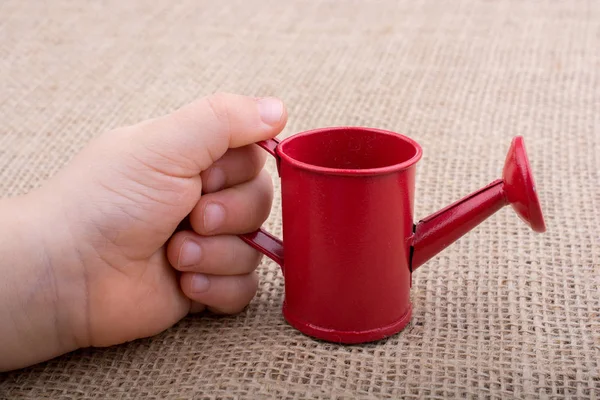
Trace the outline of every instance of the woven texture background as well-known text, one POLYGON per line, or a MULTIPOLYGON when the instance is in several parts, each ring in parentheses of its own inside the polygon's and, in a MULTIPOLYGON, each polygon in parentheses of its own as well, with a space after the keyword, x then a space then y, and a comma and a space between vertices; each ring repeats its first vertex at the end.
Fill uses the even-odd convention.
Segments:
MULTIPOLYGON (((425 149, 417 174, 416 218, 425 216, 498 177, 512 136, 524 135, 548 226, 547 234, 533 234, 507 207, 416 272, 413 286, 414 318, 403 332, 379 343, 348 347, 318 342, 301 335, 285 323, 279 311, 283 296, 283 279, 274 263, 262 262, 260 291, 245 312, 233 317, 189 317, 159 336, 111 348, 82 350, 24 370, 0 375, 0 398, 305 398, 459 398, 557 398, 600 399, 600 1, 545 1, 407 0, 361 1, 125 1, 0 1, 0 196, 24 194, 57 171, 94 136, 108 129, 162 114, 207 93, 224 90, 252 95, 277 95, 285 100, 291 117, 282 137, 307 129, 337 125, 363 125, 393 130, 414 137, 425 149)), ((280 202, 277 196, 267 228, 281 236, 280 202)))

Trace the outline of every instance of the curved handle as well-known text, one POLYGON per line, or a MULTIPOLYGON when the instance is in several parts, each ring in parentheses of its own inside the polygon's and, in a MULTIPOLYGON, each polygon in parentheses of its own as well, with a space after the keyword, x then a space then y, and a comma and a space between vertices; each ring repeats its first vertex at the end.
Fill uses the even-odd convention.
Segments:
POLYGON ((283 247, 282 243, 279 239, 262 229, 260 229, 254 232, 240 236, 246 243, 270 258, 282 267, 283 267, 283 247))
MULTIPOLYGON (((239 235, 239 237, 252 247, 264 254, 281 266, 283 271, 284 254, 282 241, 280 240, 263 229, 260 229, 256 231, 248 234, 239 235)), ((278 139, 270 139, 256 143, 270 154, 276 158, 278 170, 280 160, 276 150, 279 143, 278 139)))

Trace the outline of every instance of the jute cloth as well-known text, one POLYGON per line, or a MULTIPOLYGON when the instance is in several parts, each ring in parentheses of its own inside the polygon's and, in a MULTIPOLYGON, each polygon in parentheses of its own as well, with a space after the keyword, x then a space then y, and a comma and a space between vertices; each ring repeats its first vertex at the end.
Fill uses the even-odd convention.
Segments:
MULTIPOLYGON (((585 1, 336 1, 173 1, 111 0, 94 2, 3 0, 0 4, 0 196, 22 195, 56 172, 95 135, 114 127, 160 115, 209 92, 228 91, 258 96, 275 95, 284 99, 289 109, 289 123, 282 137, 307 129, 338 125, 363 125, 393 130, 414 137, 425 149, 417 173, 416 218, 422 217, 499 177, 511 137, 524 135, 548 226, 547 234, 534 234, 506 207, 416 272, 412 292, 415 313, 411 324, 402 332, 384 341, 367 345, 345 346, 314 341, 286 325, 280 313, 284 284, 277 266, 266 259, 260 267, 260 291, 244 313, 230 317, 190 317, 158 336, 106 349, 85 349, 21 371, 0 375, 0 398, 463 398, 600 398, 600 1, 585 1)), ((277 195, 267 229, 281 236, 280 201, 277 195)), ((268 163, 278 189, 273 161, 268 163)))

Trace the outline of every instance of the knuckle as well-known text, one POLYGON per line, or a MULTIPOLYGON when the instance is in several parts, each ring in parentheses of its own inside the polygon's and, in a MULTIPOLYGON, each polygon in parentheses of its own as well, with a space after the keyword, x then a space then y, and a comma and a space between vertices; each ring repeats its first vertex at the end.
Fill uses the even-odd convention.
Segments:
MULTIPOLYGON (((273 190, 270 175, 262 173, 259 177, 255 178, 251 187, 252 190, 250 198, 254 200, 250 202, 243 202, 244 211, 240 220, 243 221, 244 230, 252 231, 260 228, 270 215, 273 199, 273 190)), ((239 194, 244 196, 250 193, 245 191, 239 194)))
POLYGON ((233 281, 231 289, 226 296, 222 299, 223 301, 219 308, 224 311, 230 313, 235 313, 241 311, 250 302, 257 292, 258 286, 258 280, 254 277, 256 273, 251 273, 251 274, 233 277, 231 280, 233 281))
POLYGON ((205 97, 206 104, 212 116, 218 124, 226 127, 227 132, 230 132, 231 120, 231 114, 229 108, 229 103, 227 94, 223 93, 216 93, 209 96, 205 97))
POLYGON ((232 268, 234 268, 240 264, 240 256, 239 251, 240 249, 237 243, 233 241, 232 240, 227 253, 229 258, 228 263, 232 268))
POLYGON ((253 271, 256 270, 261 263, 263 258, 263 254, 262 253, 258 251, 253 249, 254 259, 253 257, 252 265, 252 269, 253 271))
POLYGON ((258 276, 256 272, 253 272, 241 277, 240 281, 243 280, 244 282, 239 284, 244 285, 244 289, 240 288, 241 293, 244 293, 243 300, 244 305, 248 304, 254 297, 257 291, 258 287, 258 276))
POLYGON ((272 192, 273 188, 273 182, 271 174, 266 170, 262 169, 259 173, 259 178, 263 181, 265 186, 269 192, 272 192))
POLYGON ((254 249, 250 248, 249 251, 245 252, 246 256, 243 262, 243 267, 245 272, 248 273, 254 272, 260 263, 262 259, 262 253, 254 249))
POLYGON ((263 171, 260 175, 261 186, 260 197, 258 204, 258 215, 260 215, 261 223, 265 221, 268 217, 270 213, 272 207, 273 197, 273 185, 272 180, 270 175, 267 171, 263 171))
POLYGON ((250 166, 249 170, 252 174, 252 176, 257 176, 264 171, 264 166, 267 157, 266 152, 256 146, 251 146, 251 149, 249 157, 250 166))
POLYGON ((227 261, 231 269, 235 271, 239 271, 242 273, 249 273, 254 271, 260 263, 263 254, 238 239, 232 242, 227 254, 229 258, 227 261))
MULTIPOLYGON (((221 139, 224 144, 228 143, 232 134, 232 117, 229 105, 229 100, 227 95, 223 93, 217 93, 204 98, 209 114, 209 118, 212 118, 216 132, 220 132, 222 135, 221 139)), ((206 146, 205 148, 206 154, 213 165, 220 157, 220 155, 216 154, 212 146, 206 146)))
POLYGON ((227 291, 229 292, 223 296, 222 300, 222 304, 220 304, 220 308, 224 310, 228 310, 230 311, 236 309, 242 301, 240 299, 240 295, 241 294, 236 291, 232 290, 231 291, 227 291))

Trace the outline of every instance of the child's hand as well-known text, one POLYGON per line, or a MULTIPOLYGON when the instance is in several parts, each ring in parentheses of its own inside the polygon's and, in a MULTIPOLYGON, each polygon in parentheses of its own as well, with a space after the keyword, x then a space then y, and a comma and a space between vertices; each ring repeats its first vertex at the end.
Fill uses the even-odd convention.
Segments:
POLYGON ((0 370, 16 368, 47 359, 79 347, 111 345, 156 334, 171 326, 189 313, 208 309, 221 313, 235 313, 243 309, 255 295, 258 280, 255 271, 261 256, 235 235, 258 229, 269 215, 273 191, 270 176, 262 169, 267 155, 252 143, 276 136, 285 126, 287 115, 281 101, 223 94, 201 99, 169 115, 106 133, 80 152, 70 164, 40 189, 22 198, 0 201, 0 216, 11 223, 0 234, 6 244, 0 244, 0 272, 6 284, 0 291, 0 370), (174 232, 187 215, 194 231, 174 232))

